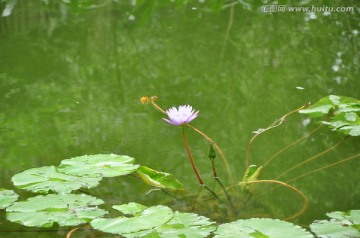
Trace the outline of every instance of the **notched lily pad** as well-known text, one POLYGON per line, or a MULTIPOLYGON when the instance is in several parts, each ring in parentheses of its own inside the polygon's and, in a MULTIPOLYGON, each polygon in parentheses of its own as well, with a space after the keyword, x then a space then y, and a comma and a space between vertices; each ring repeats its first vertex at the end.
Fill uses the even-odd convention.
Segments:
POLYGON ((13 190, 1 189, 0 190, 0 209, 4 209, 12 204, 17 200, 18 196, 13 190))
POLYGON ((82 194, 81 195, 71 194, 49 194, 51 195, 44 196, 40 195, 35 197, 29 198, 28 200, 17 202, 6 208, 7 218, 9 221, 19 223, 25 226, 32 227, 52 227, 56 222, 60 226, 74 226, 88 222, 107 213, 107 212, 97 207, 97 205, 103 204, 103 201, 94 197, 82 194))
POLYGON ((360 210, 352 210, 348 212, 332 212, 325 215, 332 219, 328 220, 322 220, 313 222, 310 226, 311 230, 319 237, 335 238, 340 237, 360 237, 360 210))
POLYGON ((133 165, 134 159, 130 157, 125 155, 103 154, 96 155, 88 155, 76 157, 69 159, 63 160, 59 166, 58 171, 66 174, 80 176, 105 177, 113 177, 117 176, 124 175, 134 172, 139 166, 134 164, 133 165))
POLYGON ((137 170, 137 172, 141 179, 146 183, 151 186, 152 186, 165 189, 176 190, 183 190, 183 185, 171 174, 154 170, 145 166, 140 166, 137 170))
POLYGON ((59 193, 69 193, 82 187, 90 188, 98 185, 101 178, 86 177, 72 176, 57 172, 56 168, 53 166, 44 166, 46 167, 33 168, 17 174, 12 177, 12 181, 16 187, 37 193, 46 193, 52 191, 59 193))
POLYGON ((312 234, 299 226, 295 225, 291 223, 279 220, 267 218, 251 218, 253 219, 238 220, 234 222, 222 224, 218 228, 214 233, 215 234, 214 238, 251 238, 255 237, 268 238, 311 238, 314 236, 312 234))

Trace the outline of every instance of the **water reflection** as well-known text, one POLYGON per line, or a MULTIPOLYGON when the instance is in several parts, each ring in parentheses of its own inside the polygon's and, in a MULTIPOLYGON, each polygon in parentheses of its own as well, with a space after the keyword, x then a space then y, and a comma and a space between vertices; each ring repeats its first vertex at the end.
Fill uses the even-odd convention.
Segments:
MULTIPOLYGON (((232 25, 224 45, 224 40, 230 17, 230 8, 215 13, 208 10, 209 6, 200 4, 176 9, 173 5, 149 6, 131 6, 115 2, 89 11, 75 9, 60 3, 39 4, 41 1, 19 1, 9 18, 1 18, 0 58, 1 122, 1 187, 12 188, 10 179, 13 174, 32 167, 57 164, 62 160, 78 155, 104 153, 126 154, 136 158, 137 162, 159 170, 175 174, 187 187, 189 191, 197 192, 197 183, 187 159, 178 129, 163 123, 161 113, 136 101, 143 95, 157 95, 163 108, 185 104, 189 104, 201 111, 193 125, 204 131, 217 142, 229 159, 234 178, 240 181, 245 170, 244 161, 246 144, 252 136, 252 131, 264 127, 283 115, 309 101, 314 101, 330 93, 355 97, 359 97, 357 34, 342 35, 342 31, 350 32, 358 27, 358 16, 348 13, 335 13, 327 16, 321 15, 310 21, 304 21, 305 14, 269 15, 247 10, 238 5, 233 8, 232 25)), ((310 198, 310 208, 299 221, 306 223, 329 211, 355 209, 359 200, 359 160, 355 160, 292 182, 310 198)), ((151 205, 158 202, 171 204, 180 209, 189 209, 188 201, 174 200, 157 191, 146 194, 150 188, 135 182, 133 178, 107 180, 96 192, 98 196, 119 203, 133 201, 151 205)), ((252 148, 251 163, 261 164, 286 145, 314 129, 316 125, 304 123, 305 117, 295 114, 283 126, 259 138, 252 148)), ((264 171, 261 178, 272 179, 290 167, 330 147, 343 138, 339 135, 322 130, 274 160, 264 171)), ((280 189, 252 200, 246 207, 241 196, 238 201, 241 215, 266 214, 284 217, 299 209, 301 202, 291 191, 280 189)), ((288 175, 283 179, 290 179, 314 169, 358 153, 358 139, 352 138, 328 155, 288 175)), ((204 177, 214 187, 209 162, 206 157, 208 142, 194 133, 189 133, 189 142, 204 177)), ((224 183, 229 184, 223 165, 218 161, 219 173, 224 183)), ((211 216, 212 210, 199 206, 198 210, 211 216)), ((256 185, 261 192, 266 186, 256 185)))

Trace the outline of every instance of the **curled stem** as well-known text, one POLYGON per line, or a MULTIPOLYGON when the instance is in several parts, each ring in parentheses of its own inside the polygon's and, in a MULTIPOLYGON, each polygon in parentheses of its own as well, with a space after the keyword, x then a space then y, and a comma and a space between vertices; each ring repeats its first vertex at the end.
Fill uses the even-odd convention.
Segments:
POLYGON ((255 180, 253 181, 241 182, 237 183, 240 185, 244 184, 259 183, 275 183, 288 188, 300 195, 300 196, 303 200, 303 204, 302 208, 298 212, 293 215, 283 219, 286 220, 290 220, 294 219, 299 216, 305 212, 308 206, 308 199, 303 192, 302 192, 298 189, 284 182, 276 180, 255 180))
POLYGON ((71 238, 72 235, 76 230, 80 229, 89 228, 89 226, 85 226, 87 227, 77 227, 72 229, 66 234, 66 238, 71 238))
MULTIPOLYGON (((330 167, 349 161, 355 158, 360 157, 360 154, 356 154, 356 155, 351 156, 345 159, 332 163, 322 167, 316 169, 303 174, 291 179, 285 182, 288 183, 293 182, 297 180, 306 176, 330 167)), ((273 191, 276 188, 272 188, 262 192, 261 194, 257 196, 257 198, 262 196, 268 193, 269 192, 273 191)))
POLYGON ((316 159, 330 151, 334 149, 338 146, 344 142, 347 137, 346 137, 339 142, 329 148, 306 160, 292 167, 276 177, 275 179, 279 179, 278 178, 283 176, 293 170, 303 165, 316 159))
POLYGON ((341 163, 346 162, 355 158, 360 157, 360 154, 356 154, 356 155, 348 157, 348 158, 341 160, 325 166, 319 168, 306 173, 291 179, 292 180, 288 180, 287 183, 290 182, 292 182, 303 177, 319 171, 323 170, 341 163))
POLYGON ((302 109, 306 108, 309 104, 309 103, 306 104, 284 115, 279 119, 274 122, 266 128, 264 129, 262 129, 253 136, 248 143, 246 151, 245 160, 245 167, 247 168, 250 164, 249 157, 250 159, 250 152, 251 146, 254 140, 260 135, 269 130, 279 126, 283 123, 288 116, 302 109))
POLYGON ((321 125, 319 126, 307 134, 300 138, 287 145, 287 146, 283 148, 271 156, 263 165, 264 167, 266 166, 274 159, 280 154, 282 153, 296 144, 301 141, 305 139, 311 135, 313 134, 320 129, 323 125, 321 125))

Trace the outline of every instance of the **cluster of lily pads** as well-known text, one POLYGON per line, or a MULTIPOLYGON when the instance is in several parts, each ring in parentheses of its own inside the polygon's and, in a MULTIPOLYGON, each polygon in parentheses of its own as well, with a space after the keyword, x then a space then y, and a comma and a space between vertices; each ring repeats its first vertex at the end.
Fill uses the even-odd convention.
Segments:
POLYGON ((300 110, 299 113, 307 114, 313 118, 321 119, 320 123, 326 125, 334 131, 340 132, 346 135, 353 136, 360 136, 360 101, 356 99, 348 97, 342 96, 333 95, 329 95, 321 99, 307 109, 300 110))
MULTIPOLYGON (((19 201, 19 196, 14 190, 0 189, 0 209, 5 209, 7 220, 29 227, 37 227, 44 228, 56 226, 69 228, 82 226, 88 223, 92 229, 125 237, 145 237, 149 238, 168 237, 208 237, 223 238, 242 237, 297 238, 326 237, 330 238, 343 237, 360 237, 360 210, 353 210, 346 212, 333 212, 326 214, 331 220, 314 221, 308 230, 292 223, 276 219, 264 218, 241 219, 228 223, 220 224, 206 217, 193 213, 174 211, 169 206, 157 205, 149 207, 136 203, 118 204, 111 207, 121 214, 114 216, 116 212, 103 209, 105 202, 101 199, 87 194, 83 189, 90 189, 98 186, 101 180, 108 177, 117 177, 132 174, 137 176, 145 183, 156 188, 173 191, 182 191, 185 187, 171 174, 157 171, 148 167, 135 164, 134 159, 125 155, 99 154, 80 156, 63 160, 59 166, 47 166, 29 169, 13 176, 12 181, 14 185, 19 191, 24 190, 38 194, 19 201)), ((316 118, 322 118, 321 123, 327 125, 332 129, 350 136, 360 136, 360 104, 359 100, 339 96, 331 95, 322 99, 310 107, 299 111, 316 118)), ((171 120, 178 119, 175 114, 171 120)))
MULTIPOLYGON (((100 154, 98 155, 81 156, 63 160, 59 167, 49 166, 30 169, 12 176, 12 180, 16 188, 43 194, 34 196, 22 201, 17 201, 19 196, 12 190, 0 189, 0 209, 6 209, 6 216, 9 221, 18 223, 28 227, 51 227, 56 224, 61 227, 73 227, 88 223, 95 229, 106 233, 117 234, 127 237, 208 237, 212 235, 217 238, 232 237, 295 237, 308 238, 313 237, 312 233, 294 224, 276 219, 264 218, 241 219, 230 223, 218 224, 206 217, 191 213, 180 212, 163 205, 149 207, 136 203, 119 204, 111 207, 122 214, 116 217, 106 217, 109 212, 99 207, 105 202, 98 198, 82 193, 81 188, 92 188, 98 185, 101 179, 108 177, 122 176, 131 173, 137 173, 147 184, 164 189, 176 190, 182 189, 182 185, 173 175, 134 164, 134 159, 124 155, 100 154)), ((345 213, 339 212, 329 213, 330 221, 317 221, 310 226, 312 231, 320 237, 325 234, 329 237, 338 237, 339 234, 354 237, 360 236, 360 209, 345 213)))

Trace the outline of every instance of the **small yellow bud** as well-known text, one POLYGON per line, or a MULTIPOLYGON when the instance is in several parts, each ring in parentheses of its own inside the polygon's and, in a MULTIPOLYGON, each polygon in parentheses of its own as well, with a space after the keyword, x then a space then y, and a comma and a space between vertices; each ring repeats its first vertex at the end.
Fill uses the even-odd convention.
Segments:
POLYGON ((140 100, 142 104, 144 104, 148 102, 149 100, 150 99, 146 96, 143 96, 143 98, 142 96, 140 100))

